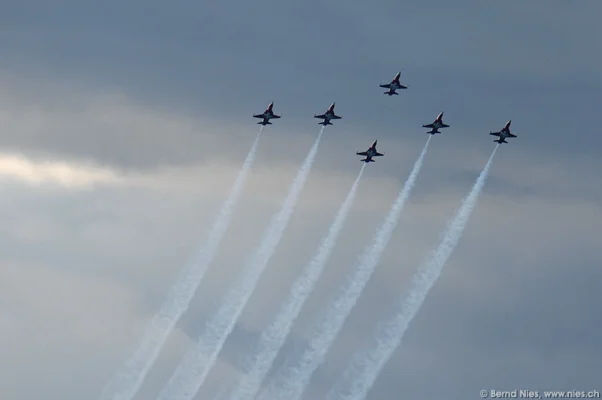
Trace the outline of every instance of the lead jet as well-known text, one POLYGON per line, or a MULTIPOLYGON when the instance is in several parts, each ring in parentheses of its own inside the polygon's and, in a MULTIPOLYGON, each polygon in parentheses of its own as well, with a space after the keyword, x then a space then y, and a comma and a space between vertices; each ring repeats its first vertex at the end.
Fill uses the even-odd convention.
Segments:
POLYGON ((386 84, 380 84, 380 87, 390 89, 382 94, 388 94, 389 96, 394 95, 398 95, 397 91, 395 90, 402 89, 407 89, 407 86, 401 85, 399 80, 401 72, 399 72, 390 83, 386 84))
POLYGON ((339 119, 343 118, 341 116, 337 116, 334 111, 335 105, 335 103, 332 103, 332 104, 324 114, 318 115, 314 115, 314 119, 315 118, 323 119, 324 121, 317 123, 324 126, 329 125, 334 125, 329 121, 332 119, 339 119))
POLYGON ((442 133, 437 129, 442 128, 446 128, 450 126, 448 125, 443 123, 442 119, 444 114, 442 111, 436 118, 433 123, 429 124, 425 124, 421 127, 427 128, 431 128, 431 130, 425 133, 427 133, 433 135, 438 133, 442 133))
POLYGON ((271 119, 278 119, 282 117, 274 114, 272 109, 273 109, 274 102, 271 102, 268 106, 264 113, 260 114, 253 115, 254 118, 260 118, 263 120, 257 123, 260 124, 264 126, 272 123, 268 121, 271 119))
POLYGON ((367 151, 361 152, 356 152, 357 155, 365 156, 366 157, 360 161, 367 163, 376 161, 372 159, 373 157, 384 156, 384 153, 380 153, 376 150, 377 140, 375 140, 375 141, 370 147, 367 151))
POLYGON ((510 130, 511 120, 509 120, 502 129, 501 131, 497 132, 490 132, 490 135, 496 136, 500 137, 496 140, 493 141, 499 144, 504 143, 509 143, 504 139, 509 138, 515 138, 518 136, 510 132, 510 130))

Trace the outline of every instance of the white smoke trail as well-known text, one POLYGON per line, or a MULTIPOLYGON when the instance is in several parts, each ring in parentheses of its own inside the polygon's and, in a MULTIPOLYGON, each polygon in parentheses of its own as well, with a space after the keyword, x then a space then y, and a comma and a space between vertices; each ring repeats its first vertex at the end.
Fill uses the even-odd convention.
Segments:
POLYGON ((214 395, 213 400, 225 400, 226 398, 228 387, 229 386, 224 386, 214 395))
POLYGON ((159 395, 158 400, 192 400, 205 380, 209 371, 215 363, 219 353, 253 291, 261 274, 274 252, 287 225, 312 166, 324 128, 322 128, 310 151, 289 188, 289 192, 279 213, 275 215, 264 233, 259 247, 244 268, 242 278, 232 290, 228 293, 219 309, 206 325, 204 333, 186 354, 159 395))
POLYGON ((365 249, 353 274, 347 277, 347 281, 338 295, 330 304, 314 329, 314 334, 310 339, 305 350, 293 366, 286 366, 279 370, 277 375, 265 391, 258 398, 262 400, 296 400, 300 398, 305 390, 314 371, 323 361, 326 354, 358 299, 380 259, 390 239, 406 201, 415 183, 432 136, 429 137, 410 174, 381 227, 374 236, 372 246, 365 249))
POLYGON ((367 394, 381 370, 399 345, 408 326, 419 310, 430 289, 438 278, 444 265, 457 245, 483 188, 498 145, 493 151, 487 163, 455 216, 448 225, 440 244, 416 273, 412 279, 410 292, 400 305, 401 307, 397 314, 385 324, 380 325, 375 338, 377 344, 368 351, 358 352, 344 373, 343 378, 331 390, 327 396, 328 400, 358 400, 365 399, 367 394))
POLYGON ((209 265, 213 259, 229 225, 234 208, 242 192, 255 156, 263 129, 262 126, 233 185, 227 199, 222 205, 204 244, 196 258, 189 266, 182 270, 168 293, 167 298, 158 313, 154 316, 137 349, 134 353, 117 371, 111 380, 105 387, 101 396, 101 400, 132 400, 136 394, 157 357, 167 338, 177 322, 187 309, 209 265))
POLYGON ((268 328, 263 331, 254 351, 243 360, 242 369, 243 373, 229 398, 231 400, 247 400, 255 397, 259 390, 262 382, 269 371, 293 324, 300 312, 304 303, 312 292, 315 284, 321 275, 340 234, 352 206, 366 163, 364 163, 346 198, 342 204, 327 234, 323 239, 316 253, 292 286, 291 293, 281 308, 275 319, 268 328))

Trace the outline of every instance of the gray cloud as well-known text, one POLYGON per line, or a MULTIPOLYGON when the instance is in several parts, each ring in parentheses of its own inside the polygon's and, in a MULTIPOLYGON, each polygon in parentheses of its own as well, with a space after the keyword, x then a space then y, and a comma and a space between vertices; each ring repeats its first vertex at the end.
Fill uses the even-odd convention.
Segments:
POLYGON ((57 76, 87 85, 124 88, 147 102, 242 124, 273 99, 288 118, 279 126, 311 128, 310 116, 336 99, 347 118, 340 125, 366 131, 377 127, 389 137, 400 131, 419 132, 418 126, 442 109, 446 110, 461 144, 513 118, 524 144, 534 153, 544 142, 549 151, 583 150, 579 140, 592 140, 590 121, 600 100, 599 49, 596 2, 583 2, 578 6, 537 2, 519 6, 500 5, 476 6, 470 2, 454 4, 453 10, 437 1, 430 6, 400 6, 393 1, 366 5, 331 2, 324 4, 294 6, 266 0, 256 4, 221 3, 208 6, 183 2, 171 4, 155 2, 106 3, 94 8, 67 1, 63 7, 43 7, 43 13, 18 5, 4 13, 4 40, 0 47, 9 54, 7 68, 31 70, 31 76, 57 76), (377 83, 388 80, 400 68, 411 88, 393 101, 380 95, 377 83), (269 19, 262 14, 269 9, 269 19))
POLYGON ((600 389, 600 317, 596 310, 600 273, 600 140, 595 130, 601 97, 599 3, 590 0, 574 4, 538 2, 517 5, 432 2, 428 4, 312 2, 294 5, 266 0, 254 3, 222 2, 208 6, 190 2, 106 2, 96 7, 69 0, 53 6, 34 1, 6 6, 0 18, 2 61, 0 80, 0 142, 2 146, 0 213, 0 349, 7 360, 0 369, 3 399, 83 399, 97 396, 114 370, 132 349, 180 268, 190 260, 230 185, 258 129, 251 117, 273 100, 284 118, 265 130, 257 162, 221 252, 138 397, 153 398, 232 282, 281 199, 319 129, 311 116, 335 101, 344 119, 327 129, 316 163, 286 234, 199 399, 212 394, 236 374, 236 360, 273 316, 293 281, 316 247, 361 165, 353 155, 377 138, 385 156, 367 170, 354 209, 331 263, 295 326, 280 363, 306 341, 310 326, 382 219, 426 139, 419 127, 443 110, 452 127, 433 141, 417 186, 380 266, 328 358, 316 374, 306 398, 319 398, 338 377, 353 351, 368 345, 376 322, 389 316, 416 267, 437 242, 439 234, 476 177, 493 146, 487 133, 511 119, 519 137, 499 150, 485 192, 459 246, 396 353, 370 393, 370 398, 408 397, 465 399, 483 388, 600 389), (52 177, 36 183, 12 162, 17 155, 36 167, 58 162, 76 172, 104 171, 119 180, 69 186, 52 177), (392 99, 382 95, 377 85, 390 79, 399 69, 410 88, 392 99))

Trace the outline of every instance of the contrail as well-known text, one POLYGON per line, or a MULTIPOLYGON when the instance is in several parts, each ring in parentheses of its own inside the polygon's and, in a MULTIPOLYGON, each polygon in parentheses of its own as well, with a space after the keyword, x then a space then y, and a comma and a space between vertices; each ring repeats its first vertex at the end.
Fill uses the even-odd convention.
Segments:
POLYGON ((315 285, 321 275, 335 245, 351 209, 366 164, 364 163, 346 198, 340 207, 331 225, 327 234, 323 239, 316 253, 304 269, 302 275, 297 278, 292 287, 290 295, 282 306, 274 321, 263 331, 254 351, 242 361, 242 375, 230 396, 229 400, 246 400, 254 398, 258 393, 261 383, 268 373, 294 322, 298 316, 304 303, 312 292, 315 285))
POLYGON ((429 291, 438 278, 444 265, 457 245, 483 188, 498 145, 493 151, 487 163, 477 179, 471 191, 463 201, 461 206, 457 213, 448 225, 441 242, 424 264, 420 268, 412 279, 410 292, 400 304, 400 308, 396 315, 384 324, 380 324, 375 337, 376 345, 368 351, 358 352, 344 373, 342 378, 331 390, 327 396, 328 400, 358 400, 365 399, 367 394, 381 370, 401 342, 404 334, 413 318, 419 310, 429 291))
POLYGON ((243 276, 237 284, 227 295, 215 316, 210 319, 205 328, 205 332, 186 354, 159 395, 158 400, 189 400, 193 399, 216 361, 219 353, 253 291, 261 274, 274 252, 287 225, 312 166, 324 130, 323 126, 318 136, 289 188, 289 192, 279 213, 274 216, 270 224, 264 233, 260 245, 243 270, 243 276))
POLYGON ((296 400, 300 398, 305 390, 314 371, 323 361, 326 354, 342 327, 345 321, 361 294, 387 245, 396 226, 401 212, 415 183, 432 136, 429 137, 410 174, 381 227, 376 233, 371 247, 366 248, 359 261, 353 274, 347 277, 347 281, 338 296, 330 304, 314 329, 314 333, 305 350, 293 365, 281 368, 274 379, 267 388, 258 398, 262 400, 296 400))
POLYGON ((227 199, 222 205, 204 244, 194 261, 182 270, 168 293, 167 298, 158 313, 154 316, 137 349, 133 354, 117 371, 113 377, 105 387, 101 395, 101 400, 131 400, 136 395, 165 342, 177 322, 187 309, 208 267, 215 255, 221 241, 229 225, 234 208, 239 199, 245 184, 256 153, 263 128, 262 126, 232 187, 227 199))
POLYGON ((227 386, 224 386, 214 395, 213 400, 225 400, 228 388, 227 386))

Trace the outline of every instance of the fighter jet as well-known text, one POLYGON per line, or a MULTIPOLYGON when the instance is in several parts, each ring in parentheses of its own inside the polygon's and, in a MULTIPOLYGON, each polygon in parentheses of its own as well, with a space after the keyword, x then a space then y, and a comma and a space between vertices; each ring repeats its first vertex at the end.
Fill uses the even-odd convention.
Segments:
POLYGON ((376 150, 377 140, 375 140, 375 141, 370 147, 367 151, 361 152, 356 152, 357 155, 365 156, 366 157, 360 161, 367 163, 376 161, 372 159, 373 157, 384 156, 384 153, 380 153, 376 150))
POLYGON ((504 139, 509 138, 515 138, 518 136, 516 135, 511 133, 510 130, 511 120, 509 120, 505 125, 501 131, 497 132, 490 132, 490 135, 498 136, 500 138, 496 140, 493 141, 499 143, 497 144, 505 143, 509 143, 504 139))
POLYGON ((399 81, 401 72, 398 72, 390 84, 380 84, 380 87, 390 89, 382 94, 388 94, 389 96, 394 95, 398 95, 397 91, 395 90, 402 89, 407 89, 407 86, 401 85, 399 81))
POLYGON ((339 119, 343 118, 341 116, 337 116, 334 111, 335 103, 332 103, 332 104, 324 114, 318 115, 314 115, 314 119, 315 118, 323 119, 324 121, 317 123, 325 126, 328 125, 334 125, 329 121, 332 119, 339 119))
POLYGON ((277 119, 281 118, 281 116, 275 115, 273 112, 273 106, 274 102, 271 102, 264 113, 260 114, 253 115, 254 118, 260 118, 263 120, 257 123, 266 126, 264 125, 273 124, 268 120, 272 119, 277 119))
POLYGON ((442 133, 437 129, 442 128, 446 128, 450 126, 442 122, 443 114, 445 113, 441 112, 434 121, 434 122, 430 124, 426 124, 422 125, 422 127, 427 128, 431 128, 431 130, 425 133, 427 133, 433 135, 438 133, 442 133))

